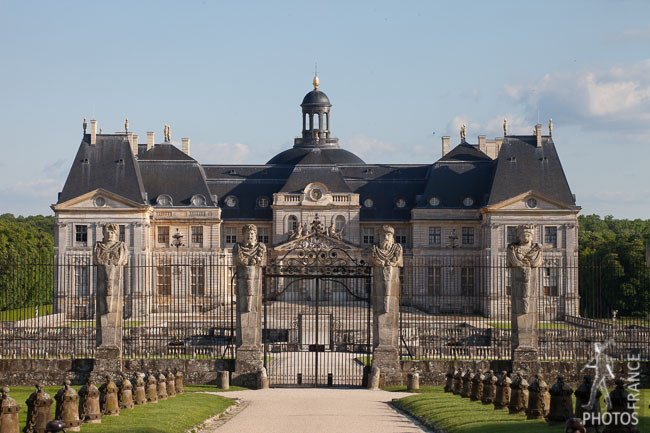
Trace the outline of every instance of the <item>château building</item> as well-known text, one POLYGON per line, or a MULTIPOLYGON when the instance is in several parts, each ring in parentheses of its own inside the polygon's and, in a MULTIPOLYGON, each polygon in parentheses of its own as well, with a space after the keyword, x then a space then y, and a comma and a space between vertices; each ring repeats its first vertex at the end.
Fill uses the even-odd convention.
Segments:
POLYGON ((242 226, 251 222, 258 227, 259 241, 266 243, 271 256, 290 250, 296 241, 308 235, 315 220, 324 226, 323 235, 354 257, 363 257, 364 251, 376 241, 380 226, 393 225, 396 240, 405 247, 402 303, 431 314, 478 314, 489 318, 502 315, 509 283, 505 262, 507 244, 513 241, 517 224, 535 224, 535 241, 543 244, 545 257, 539 290, 545 301, 544 317, 578 313, 577 276, 577 215, 580 210, 570 189, 549 129, 545 136, 539 124, 531 135, 506 135, 490 140, 480 135, 476 144, 466 142, 464 128, 459 142, 453 147, 451 137, 442 137, 442 157, 437 161, 409 164, 369 164, 340 145, 332 133, 331 102, 314 79, 314 88, 302 98, 301 133, 292 147, 281 152, 262 165, 202 164, 191 156, 189 139, 182 138, 180 149, 172 143, 167 127, 162 142, 149 131, 143 143, 130 131, 107 134, 98 133, 95 119, 86 128, 66 181, 53 208, 56 216, 55 260, 65 266, 57 278, 57 295, 67 301, 56 304, 59 311, 78 316, 86 314, 91 307, 83 300, 94 292, 90 269, 92 245, 100 239, 104 222, 119 224, 121 239, 127 243, 133 265, 125 272, 127 297, 149 298, 128 314, 144 314, 164 308, 182 293, 183 304, 205 309, 207 304, 229 302, 231 276, 224 265, 231 263, 232 246, 240 239, 242 226), (172 276, 175 268, 158 264, 186 257, 181 284, 172 276))

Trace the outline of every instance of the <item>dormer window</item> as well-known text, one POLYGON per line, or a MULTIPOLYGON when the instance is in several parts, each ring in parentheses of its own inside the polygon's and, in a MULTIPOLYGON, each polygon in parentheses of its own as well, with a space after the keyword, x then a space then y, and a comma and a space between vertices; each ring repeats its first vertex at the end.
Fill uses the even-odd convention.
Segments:
POLYGON ((395 203, 396 207, 401 208, 407 207, 406 206, 407 202, 406 201, 404 198, 401 197, 397 199, 395 203))
POLYGON ((171 196, 170 196, 166 194, 160 194, 156 200, 156 205, 158 206, 165 207, 169 207, 173 206, 173 202, 171 196))
POLYGON ((191 205, 194 206, 201 207, 206 206, 206 200, 204 196, 200 194, 197 194, 191 197, 191 205))
POLYGON ((463 203, 464 206, 469 207, 473 205, 474 204, 474 200, 473 198, 468 196, 464 198, 462 203, 463 203))
POLYGON ((436 207, 440 205, 440 200, 438 197, 434 196, 429 199, 429 205, 433 207, 436 207))
POLYGON ((269 205, 269 201, 268 197, 264 196, 257 198, 257 206, 260 208, 267 208, 269 205))
POLYGON ((366 198, 363 202, 364 207, 368 208, 372 208, 374 205, 374 201, 370 198, 366 198))

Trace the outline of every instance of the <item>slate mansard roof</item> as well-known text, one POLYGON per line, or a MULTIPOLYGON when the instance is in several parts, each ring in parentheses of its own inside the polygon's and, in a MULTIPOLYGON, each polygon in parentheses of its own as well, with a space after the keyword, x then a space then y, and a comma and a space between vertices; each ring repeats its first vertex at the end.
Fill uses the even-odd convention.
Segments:
POLYGON ((135 159, 125 136, 97 135, 97 145, 90 145, 88 135, 84 137, 59 199, 60 203, 101 187, 136 202, 154 205, 160 193, 170 195, 174 206, 189 206, 191 197, 197 194, 204 196, 208 206, 221 206, 223 219, 270 220, 272 215, 271 207, 259 208, 259 197, 273 198, 273 194, 281 192, 292 193, 301 192, 310 182, 322 182, 333 192, 359 194, 361 204, 369 197, 373 205, 361 208, 361 221, 408 221, 412 208, 432 208, 429 200, 435 196, 439 201, 438 209, 470 209, 493 205, 531 190, 569 207, 575 207, 575 202, 551 137, 542 137, 542 147, 537 148, 535 136, 505 136, 498 158, 493 160, 470 144, 462 143, 433 164, 396 164, 334 163, 322 149, 309 150, 297 164, 233 165, 202 165, 169 143, 158 144, 135 159), (224 200, 231 195, 237 197, 237 207, 226 207, 224 200), (406 206, 400 209, 396 204, 399 198, 406 200, 406 206), (468 196, 474 203, 467 207, 462 201, 468 196))
POLYGON ((194 195, 204 196, 206 206, 220 206, 225 220, 272 220, 272 209, 268 206, 260 207, 260 197, 266 197, 271 204, 274 193, 297 193, 313 182, 324 183, 332 193, 358 193, 361 204, 360 217, 362 221, 409 221, 414 208, 459 209, 477 209, 498 204, 530 190, 568 208, 577 208, 551 137, 542 135, 540 148, 536 136, 504 136, 497 159, 492 159, 473 144, 460 143, 436 162, 423 164, 367 164, 356 155, 340 147, 337 139, 330 138, 328 130, 307 130, 304 116, 325 113, 332 106, 324 93, 314 88, 303 100, 303 138, 296 140, 292 148, 282 151, 263 165, 202 165, 170 143, 155 144, 149 151, 142 145, 137 156, 133 154, 126 134, 98 134, 95 146, 90 144, 90 133, 84 136, 57 203, 61 203, 99 188, 109 191, 138 203, 154 206, 162 194, 170 196, 174 207, 191 206, 194 195), (224 200, 230 196, 236 197, 236 206, 227 207, 224 200))

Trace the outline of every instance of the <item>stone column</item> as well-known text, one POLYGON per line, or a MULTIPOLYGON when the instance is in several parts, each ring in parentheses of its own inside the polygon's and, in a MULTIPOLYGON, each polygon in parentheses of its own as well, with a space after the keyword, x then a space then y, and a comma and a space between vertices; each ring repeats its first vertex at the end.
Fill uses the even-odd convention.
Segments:
POLYGON ((399 331, 399 305, 400 269, 403 265, 403 253, 401 245, 394 241, 394 228, 385 224, 379 232, 379 244, 374 246, 372 252, 373 276, 372 302, 373 314, 373 344, 374 348, 372 366, 380 369, 384 385, 402 384, 402 380, 398 349, 399 345, 398 335, 399 331))
POLYGON ((266 245, 258 242, 257 229, 254 224, 246 224, 242 231, 244 241, 235 245, 233 249, 233 257, 236 268, 236 338, 237 352, 233 377, 233 384, 242 385, 254 388, 256 384, 256 372, 263 367, 262 348, 262 268, 266 263, 266 245))
POLYGON ((96 272, 96 336, 95 367, 92 373, 99 374, 106 372, 121 372, 123 296, 123 268, 128 259, 128 251, 124 242, 119 241, 119 230, 116 224, 105 224, 103 228, 103 241, 97 242, 94 247, 94 263, 97 267, 96 272))
POLYGON ((519 370, 529 371, 538 358, 538 316, 537 303, 539 286, 538 281, 538 269, 543 261, 541 244, 533 243, 534 225, 519 225, 517 229, 517 240, 508 246, 508 263, 511 273, 511 340, 513 368, 519 370))

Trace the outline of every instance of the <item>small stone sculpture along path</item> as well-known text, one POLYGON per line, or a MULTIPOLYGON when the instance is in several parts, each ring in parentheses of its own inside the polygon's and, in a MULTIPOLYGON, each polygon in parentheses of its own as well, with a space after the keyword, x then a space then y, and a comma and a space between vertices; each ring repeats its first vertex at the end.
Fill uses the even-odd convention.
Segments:
POLYGON ((425 428, 416 425, 408 418, 399 413, 388 404, 393 398, 400 398, 412 394, 381 391, 371 391, 363 389, 309 388, 276 388, 266 390, 226 392, 217 394, 225 397, 241 399, 247 405, 240 412, 222 425, 205 429, 200 433, 269 433, 282 432, 333 433, 337 432, 374 433, 396 433, 427 432, 425 428))

